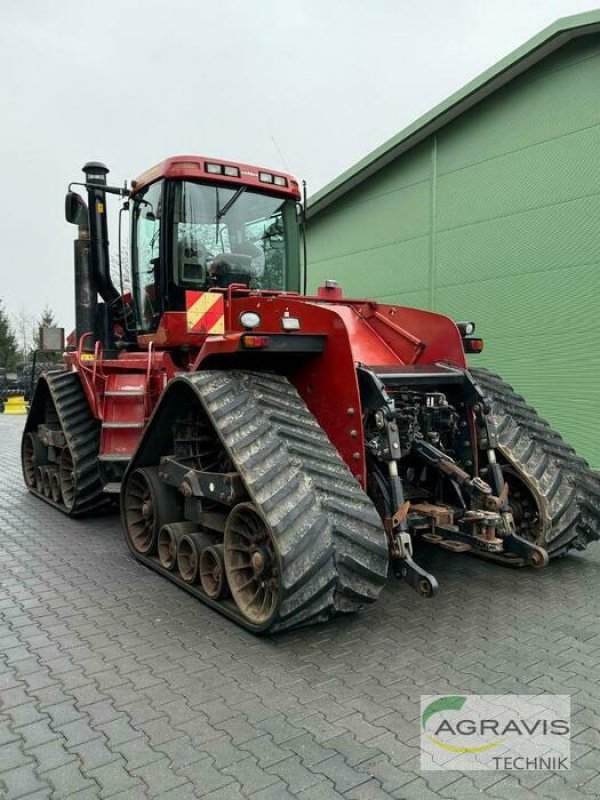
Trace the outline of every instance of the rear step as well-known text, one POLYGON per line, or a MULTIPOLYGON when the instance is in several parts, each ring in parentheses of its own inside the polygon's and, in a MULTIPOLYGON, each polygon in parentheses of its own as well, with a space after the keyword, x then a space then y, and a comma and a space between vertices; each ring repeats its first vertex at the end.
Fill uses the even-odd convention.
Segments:
POLYGON ((102 429, 137 429, 144 428, 145 424, 142 422, 127 422, 123 423, 119 422, 102 422, 102 429))
POLYGON ((145 390, 107 390, 104 394, 105 397, 145 397, 145 390))

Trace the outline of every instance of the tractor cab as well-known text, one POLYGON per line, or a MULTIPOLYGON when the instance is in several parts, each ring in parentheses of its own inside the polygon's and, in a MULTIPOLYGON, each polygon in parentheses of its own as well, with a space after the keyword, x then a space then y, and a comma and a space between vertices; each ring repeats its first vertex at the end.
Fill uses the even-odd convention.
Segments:
POLYGON ((233 285, 274 291, 299 290, 299 244, 297 214, 297 189, 290 187, 291 178, 258 171, 253 179, 238 165, 194 162, 194 170, 186 167, 187 176, 170 177, 178 162, 171 160, 159 170, 163 176, 150 182, 138 181, 130 200, 131 222, 131 285, 137 331, 154 331, 164 311, 184 311, 186 290, 203 292, 233 285))
POLYGON ((84 228, 83 241, 76 249, 77 340, 89 330, 106 343, 112 320, 117 321, 125 337, 131 341, 156 331, 164 313, 186 311, 186 292, 213 292, 231 287, 275 291, 300 291, 300 242, 298 216, 300 195, 297 181, 291 176, 237 163, 210 160, 200 156, 180 156, 167 159, 144 173, 131 183, 131 189, 106 186, 107 167, 94 161, 84 166, 89 207, 71 190, 67 196, 66 219, 84 228), (126 269, 120 268, 120 287, 115 286, 111 275, 106 216, 106 193, 120 194, 126 198, 121 211, 130 211, 129 287, 126 269), (96 293, 105 301, 96 306, 96 293))

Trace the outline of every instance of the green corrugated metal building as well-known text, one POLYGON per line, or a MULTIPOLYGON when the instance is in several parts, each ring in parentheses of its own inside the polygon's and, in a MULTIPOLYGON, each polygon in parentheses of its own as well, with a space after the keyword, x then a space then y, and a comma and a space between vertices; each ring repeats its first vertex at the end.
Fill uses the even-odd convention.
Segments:
POLYGON ((328 278, 337 278, 347 294, 436 310, 458 319, 474 319, 487 347, 476 363, 500 371, 596 469, 600 464, 600 10, 558 21, 329 184, 310 199, 308 214, 309 290, 328 278))

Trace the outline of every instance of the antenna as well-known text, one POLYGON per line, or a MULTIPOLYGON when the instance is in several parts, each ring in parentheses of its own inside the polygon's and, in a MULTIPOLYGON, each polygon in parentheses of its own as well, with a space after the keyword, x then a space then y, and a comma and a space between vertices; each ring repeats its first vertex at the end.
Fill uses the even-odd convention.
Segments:
POLYGON ((307 296, 307 272, 308 268, 307 261, 307 251, 306 228, 306 218, 307 196, 307 187, 306 180, 302 180, 303 193, 302 216, 302 227, 303 249, 303 260, 304 264, 303 277, 303 295, 307 296))
POLYGON ((290 172, 289 168, 275 139, 272 135, 271 139, 282 163, 286 172, 290 172))

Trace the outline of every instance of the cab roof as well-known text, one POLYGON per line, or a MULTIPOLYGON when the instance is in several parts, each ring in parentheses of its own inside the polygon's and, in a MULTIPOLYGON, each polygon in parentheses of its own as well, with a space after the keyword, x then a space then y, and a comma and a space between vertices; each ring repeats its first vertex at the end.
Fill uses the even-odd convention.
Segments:
POLYGON ((296 200, 301 199, 297 180, 289 174, 269 169, 232 161, 198 155, 179 155, 170 157, 147 170, 131 183, 133 195, 158 179, 200 180, 252 187, 269 193, 292 198, 296 200))

